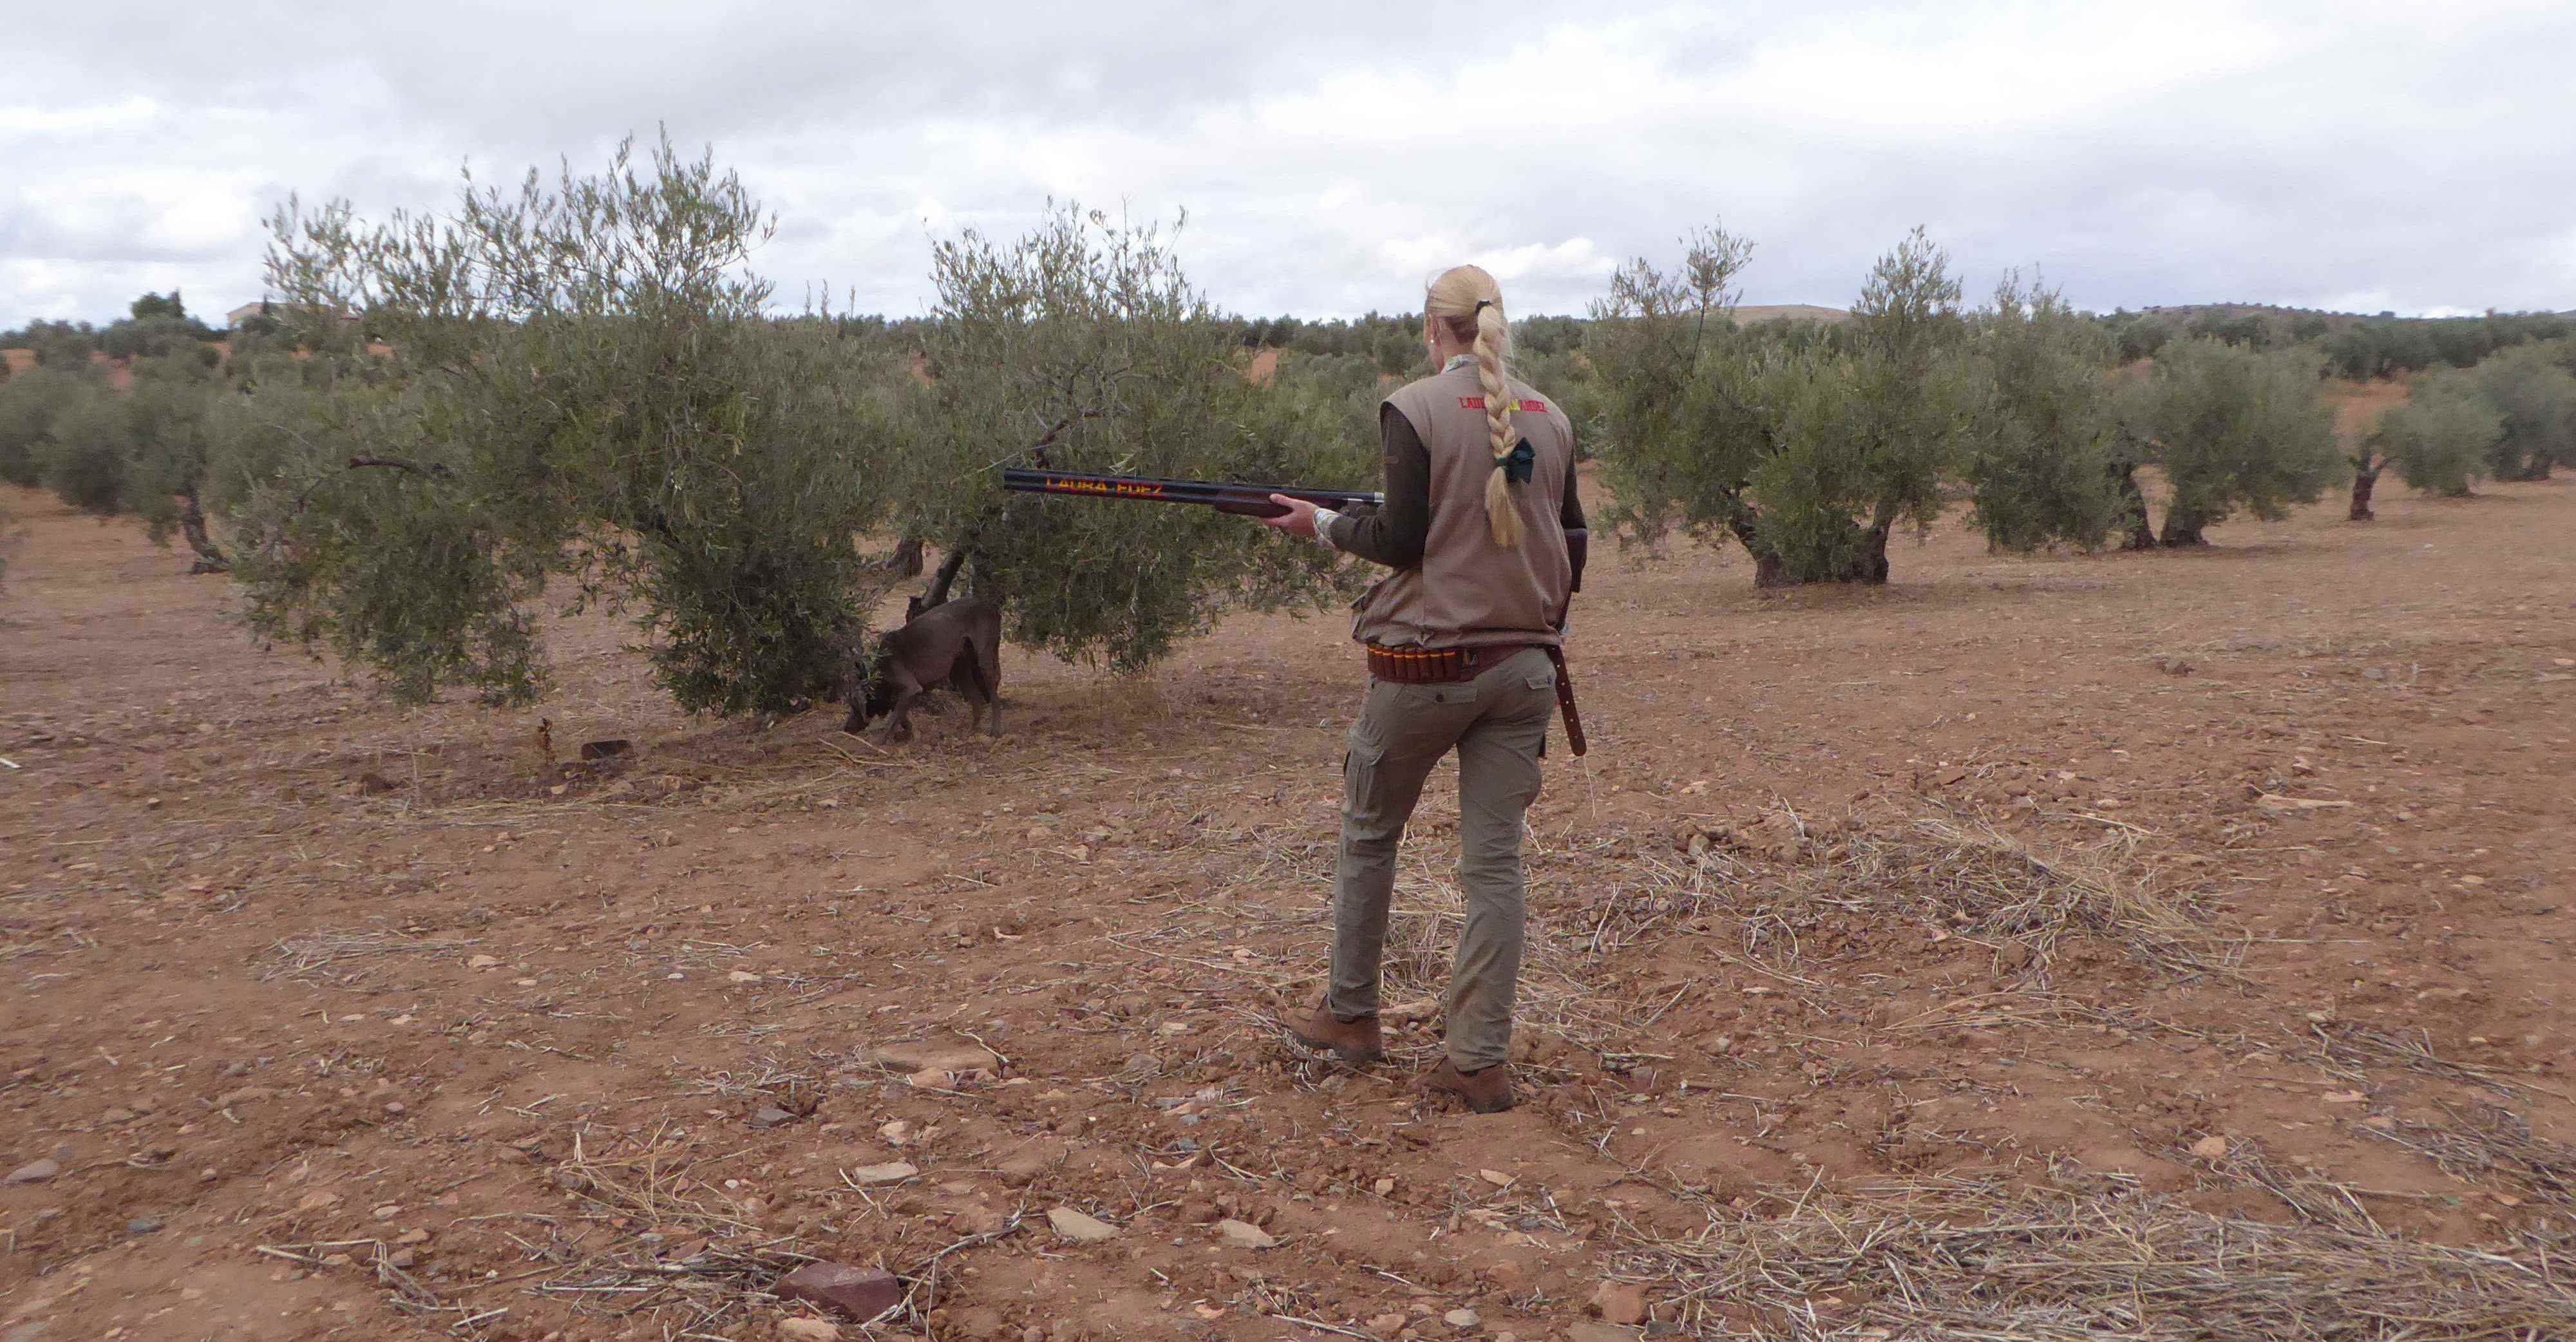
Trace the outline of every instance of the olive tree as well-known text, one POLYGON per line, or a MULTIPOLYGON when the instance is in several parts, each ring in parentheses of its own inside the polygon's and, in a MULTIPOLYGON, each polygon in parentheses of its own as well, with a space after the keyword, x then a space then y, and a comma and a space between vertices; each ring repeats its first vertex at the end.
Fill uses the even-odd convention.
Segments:
MULTIPOLYGON (((2455 497, 2467 497, 2475 480, 2484 476, 2490 465, 2489 451, 2502 431, 2502 418, 2461 374, 2430 374, 2417 381, 2406 404, 2389 409, 2361 453, 2377 464, 2368 466, 2371 477, 2390 465, 2412 489, 2455 497)), ((2367 513, 2368 492, 2357 483, 2355 513, 2358 519, 2367 513)))
POLYGON ((2488 450, 2488 473, 2497 480, 2530 481, 2547 480, 2556 465, 2576 465, 2576 377, 2555 360, 2556 349, 2542 346, 2524 346, 2497 353, 2476 365, 2469 374, 2482 397, 2501 419, 2500 431, 2488 450))
MULTIPOLYGON (((2259 352, 2206 337, 2188 337, 2166 345, 2149 377, 2124 388, 2121 407, 2124 431, 2135 452, 2120 461, 2121 479, 2135 497, 2134 470, 2143 463, 2162 467, 2170 493, 2163 529, 2153 542, 2169 548, 2206 544, 2205 530, 2241 509, 2266 520, 2279 520, 2291 504, 2313 502, 2346 463, 2335 439, 2331 410, 2321 400, 2317 357, 2302 351, 2259 352)), ((2134 542, 2145 540, 2142 502, 2134 542)))
POLYGON ((1732 281, 1750 255, 1750 244, 1712 227, 1687 238, 1680 268, 1666 273, 1642 258, 1614 274, 1612 296, 1595 307, 1595 364, 1600 367, 1613 526, 1652 545, 1677 528, 1706 539, 1731 535, 1755 558, 1758 587, 1827 581, 1881 583, 1889 577, 1888 542, 1898 524, 1929 525, 1939 513, 1942 481, 1968 442, 1978 391, 1965 351, 1959 284, 1942 252, 1918 228, 1872 267, 1850 322, 1826 339, 1785 341, 1734 326, 1732 281))
POLYGON ((911 389, 920 436, 900 457, 897 507, 904 535, 922 537, 949 552, 927 601, 938 602, 961 569, 974 594, 1002 601, 1013 641, 1126 671, 1153 663, 1228 610, 1318 603, 1349 588, 1357 566, 1340 566, 1319 546, 1290 544, 1244 518, 1196 508, 1009 494, 998 488, 1001 467, 1028 464, 1081 472, 1366 488, 1376 473, 1375 425, 1357 426, 1345 397, 1254 385, 1236 367, 1237 341, 1185 276, 1165 230, 1063 204, 1017 241, 1000 242, 972 229, 934 244, 935 320, 926 336, 929 384, 911 389))
POLYGON ((214 367, 194 357, 184 355, 136 361, 128 411, 130 433, 129 504, 145 524, 150 540, 166 547, 174 531, 186 540, 194 556, 193 573, 227 572, 230 564, 210 533, 202 501, 211 443, 209 420, 224 383, 214 367))
POLYGON ((514 190, 465 183, 451 212, 363 222, 344 201, 308 211, 292 201, 270 221, 269 287, 299 338, 325 348, 333 373, 321 386, 264 385, 225 418, 222 505, 238 535, 233 557, 256 631, 330 648, 375 668, 398 695, 417 700, 458 682, 497 702, 531 699, 545 679, 531 606, 555 579, 569 580, 574 610, 597 600, 636 619, 659 681, 685 708, 730 713, 792 710, 827 692, 861 637, 869 575, 853 540, 881 511, 888 371, 851 357, 832 321, 772 322, 763 314, 771 289, 747 264, 773 224, 734 174, 676 153, 665 136, 640 163, 628 144, 596 175, 529 173, 514 190))
POLYGON ((42 485, 48 460, 52 457, 56 424, 73 404, 85 400, 96 387, 96 378, 40 365, 0 381, 0 481, 31 488, 42 485))
POLYGON ((1599 374, 1603 436, 1595 448, 1612 501, 1602 520, 1610 528, 1657 547, 1676 531, 1713 545, 1732 538, 1756 559, 1756 586, 1771 587, 1794 582, 1781 559, 1760 546, 1760 510, 1750 491, 1750 475, 1773 444, 1763 414, 1744 398, 1755 338, 1735 327, 1736 280, 1754 250, 1751 242, 1711 225, 1683 237, 1681 262, 1669 270, 1638 257, 1613 272, 1610 295, 1592 304, 1585 348, 1599 374))
POLYGON ((2126 514, 2113 463, 2118 431, 2108 374, 2118 351, 2113 337, 2101 324, 2075 313, 2056 290, 2034 282, 2026 286, 2016 272, 2000 282, 1990 305, 1972 318, 1971 350, 1984 383, 1975 432, 1960 464, 1972 505, 1970 521, 1996 549, 2025 552, 2061 542, 2088 551, 2101 547, 2126 514))
POLYGON ((40 462, 40 484, 67 505, 94 516, 112 517, 128 511, 134 420, 130 402, 95 381, 85 381, 54 416, 40 462))

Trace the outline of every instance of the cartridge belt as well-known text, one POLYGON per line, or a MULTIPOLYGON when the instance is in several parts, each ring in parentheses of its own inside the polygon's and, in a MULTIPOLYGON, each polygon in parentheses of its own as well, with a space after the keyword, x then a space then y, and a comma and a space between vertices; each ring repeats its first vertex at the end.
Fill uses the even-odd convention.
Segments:
POLYGON ((1518 643, 1432 649, 1416 647, 1388 647, 1364 643, 1369 673, 1375 678, 1394 683, 1455 683, 1468 681, 1521 651, 1550 646, 1542 643, 1518 643))

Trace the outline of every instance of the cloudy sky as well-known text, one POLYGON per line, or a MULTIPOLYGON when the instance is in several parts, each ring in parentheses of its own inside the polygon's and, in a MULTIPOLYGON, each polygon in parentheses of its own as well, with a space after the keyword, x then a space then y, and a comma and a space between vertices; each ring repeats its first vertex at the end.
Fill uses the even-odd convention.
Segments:
POLYGON ((137 3, 27 6, 0 34, 0 329, 40 316, 108 320, 139 292, 181 287, 192 310, 211 315, 260 296, 261 219, 288 195, 348 198, 364 216, 452 199, 460 163, 503 179, 563 154, 591 166, 628 130, 713 148, 782 220, 758 264, 792 303, 810 283, 899 316, 924 309, 929 239, 969 225, 1012 235, 1056 196, 1152 216, 1189 211, 1182 252, 1193 278, 1225 309, 1316 316, 1412 308, 1428 273, 1465 258, 1494 269, 1518 312, 1580 312, 1619 257, 1670 254, 1684 229, 1714 219, 1758 242, 1744 301, 1847 304, 1870 260, 1918 222, 1951 251, 1975 293, 2008 265, 2037 266, 2087 308, 2236 300, 2406 313, 2576 308, 2575 5, 2552 3, 1991 4, 1670 6, 1099 0, 1086 4, 667 3, 137 3))

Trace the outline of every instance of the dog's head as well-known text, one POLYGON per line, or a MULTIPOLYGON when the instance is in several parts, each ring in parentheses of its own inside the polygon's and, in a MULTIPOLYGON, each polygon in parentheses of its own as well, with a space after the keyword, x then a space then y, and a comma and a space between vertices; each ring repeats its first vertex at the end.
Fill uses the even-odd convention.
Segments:
POLYGON ((891 651, 880 648, 858 673, 851 698, 846 699, 863 723, 890 713, 894 706, 894 696, 890 682, 891 651))

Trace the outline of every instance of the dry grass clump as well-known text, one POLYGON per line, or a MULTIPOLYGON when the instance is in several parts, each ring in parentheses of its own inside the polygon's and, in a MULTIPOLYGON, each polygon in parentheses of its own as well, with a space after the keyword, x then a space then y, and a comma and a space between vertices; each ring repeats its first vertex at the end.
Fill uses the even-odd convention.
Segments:
POLYGON ((2474 1116, 2464 1116, 2443 1105, 2448 1125, 2423 1125, 2401 1122, 2387 1128, 2364 1126, 2359 1130, 2426 1156, 2447 1174, 2465 1181, 2482 1176, 2509 1180, 2524 1189, 2529 1198, 2576 1213, 2576 1152, 2538 1137, 2521 1116, 2495 1106, 2482 1106, 2474 1116))
MULTIPOLYGON (((1707 842, 1693 841, 1692 911, 1706 901, 1704 875, 1729 892, 1738 916, 1794 927, 1798 916, 1829 908, 1863 914, 1904 913, 1974 942, 2023 948, 2044 968, 2064 938, 2081 933, 2112 940, 2143 961, 2186 976, 2235 976, 2247 938, 2218 925, 2200 899, 2167 883, 2131 832, 2123 830, 2090 844, 2039 846, 1985 825, 1970 830, 1943 818, 1923 818, 1893 829, 1870 829, 1853 820, 1816 826, 1783 809, 1740 831, 1720 830, 1707 842)), ((1787 944, 1777 931, 1766 938, 1776 947, 1787 944)))
POLYGON ((1852 842, 1851 878, 1928 902, 1964 936, 2020 942, 2044 959, 2053 954, 2060 939, 2071 932, 2091 933, 2117 941, 2136 957, 2172 972, 2189 975, 2230 975, 2241 959, 2245 938, 2218 927, 2191 896, 2163 885, 2154 866, 2138 852, 2137 836, 2122 830, 2091 844, 2040 848, 1988 826, 1968 831, 1945 820, 1923 818, 1892 840, 1864 834, 1852 842))
POLYGON ((325 931, 279 940, 263 954, 262 981, 293 975, 313 973, 365 959, 388 955, 433 953, 460 949, 470 944, 465 940, 408 936, 379 930, 361 931, 325 931))
POLYGON ((571 1153, 554 1167, 553 1182, 572 1197, 632 1227, 605 1250, 575 1257, 556 1246, 543 1255, 562 1262, 561 1270, 529 1289, 538 1294, 572 1298, 582 1306, 621 1316, 675 1308, 686 1315, 677 1332, 699 1334, 736 1316, 754 1295, 762 1297, 779 1277, 814 1258, 793 1236, 769 1235, 736 1204, 692 1173, 705 1158, 665 1127, 637 1140, 619 1142, 610 1152, 593 1152, 578 1133, 571 1153), (664 1250, 684 1247, 691 1251, 666 1257, 664 1250), (687 1238, 667 1243, 674 1230, 687 1238))
MULTIPOLYGON (((578 1133, 571 1152, 553 1168, 553 1183, 592 1211, 586 1219, 621 1228, 610 1246, 601 1251, 575 1252, 560 1234, 547 1246, 529 1246, 533 1257, 561 1265, 530 1289, 533 1293, 576 1300, 578 1308, 622 1317, 643 1313, 655 1315, 665 1337, 731 1336, 753 1306, 776 1304, 771 1289, 783 1275, 818 1258, 797 1235, 766 1231, 744 1207, 696 1173, 714 1161, 667 1124, 595 1153, 578 1133)), ((906 1297, 888 1314, 912 1318, 930 1309, 940 1297, 943 1268, 950 1255, 1017 1234, 1025 1222, 1025 1207, 1007 1218, 999 1229, 953 1240, 907 1264, 887 1264, 906 1285, 906 1297)), ((852 1184, 852 1195, 866 1203, 868 1194, 852 1184)))
POLYGON ((2407 1034, 2379 1030, 2348 1022, 2311 1023, 2326 1069, 2355 1082, 2366 1080, 2369 1069, 2393 1063, 2410 1071, 2450 1081, 2483 1086, 2501 1093, 2531 1088, 2500 1070, 2441 1057, 2432 1050, 2429 1035, 2420 1030, 2407 1034))
POLYGON ((2446 1247, 2398 1237, 2349 1214, 2283 1225, 2209 1213, 2121 1188, 2106 1193, 2033 1186, 2001 1177, 1950 1177, 1774 1194, 1776 1213, 1718 1211, 1700 1234, 1674 1241, 1627 1229, 1617 1275, 1648 1283, 1685 1332, 1712 1337, 1992 1339, 1996 1342, 2099 1342, 2111 1338, 2299 1341, 2489 1339, 2525 1341, 2576 1336, 2576 1285, 2550 1245, 2532 1240, 2514 1254, 2446 1247))

